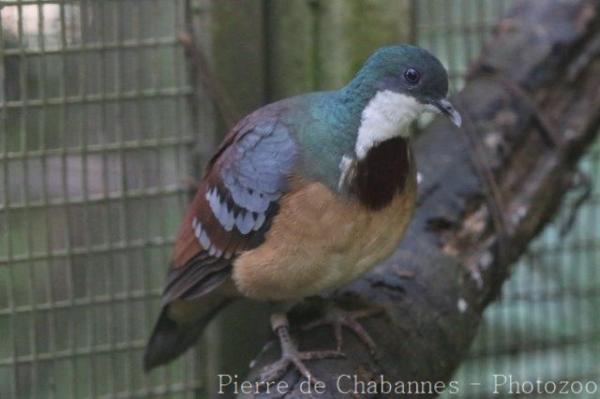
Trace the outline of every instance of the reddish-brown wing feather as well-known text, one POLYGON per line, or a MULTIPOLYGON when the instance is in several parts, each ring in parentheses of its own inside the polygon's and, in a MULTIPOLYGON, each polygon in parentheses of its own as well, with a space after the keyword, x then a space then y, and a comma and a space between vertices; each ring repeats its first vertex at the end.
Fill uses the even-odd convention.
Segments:
POLYGON ((164 296, 164 302, 168 303, 177 298, 193 298, 203 295, 220 285, 229 275, 232 258, 243 251, 255 247, 261 243, 273 217, 277 212, 279 199, 288 189, 289 179, 296 157, 296 145, 286 128, 275 118, 256 118, 251 116, 240 123, 225 140, 209 164, 207 172, 185 216, 176 242, 172 266, 164 296))

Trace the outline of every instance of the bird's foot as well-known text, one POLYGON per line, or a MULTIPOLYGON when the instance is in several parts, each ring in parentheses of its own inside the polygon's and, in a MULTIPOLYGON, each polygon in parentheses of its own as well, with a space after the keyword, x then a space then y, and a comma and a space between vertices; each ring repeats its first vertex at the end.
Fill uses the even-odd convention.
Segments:
POLYGON ((278 335, 281 347, 281 358, 272 364, 265 367, 262 371, 259 378, 262 383, 266 383, 280 380, 291 366, 294 366, 299 372, 303 376, 313 385, 316 380, 303 361, 342 357, 345 355, 339 351, 333 350, 327 350, 304 352, 300 352, 295 344, 291 339, 289 335, 289 323, 285 314, 277 313, 271 316, 271 322, 273 331, 278 335))
POLYGON ((342 328, 345 327, 351 330, 368 348, 373 356, 376 352, 376 344, 365 329, 357 319, 370 317, 382 313, 384 309, 380 308, 375 308, 351 311, 345 310, 334 305, 326 308, 325 314, 321 317, 302 326, 304 330, 309 330, 319 326, 328 325, 332 325, 336 342, 336 351, 342 352, 343 339, 342 328))

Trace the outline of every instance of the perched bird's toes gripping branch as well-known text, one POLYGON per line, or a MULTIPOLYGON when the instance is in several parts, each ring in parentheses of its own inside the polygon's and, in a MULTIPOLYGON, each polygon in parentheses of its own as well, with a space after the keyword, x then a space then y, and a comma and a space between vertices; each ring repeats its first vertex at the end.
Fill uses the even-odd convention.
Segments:
POLYGON ((302 326, 302 330, 309 331, 317 327, 324 326, 332 326, 336 345, 336 350, 341 352, 343 347, 343 328, 345 327, 351 331, 361 340, 363 344, 367 346, 372 355, 376 355, 377 346, 374 341, 366 330, 358 320, 380 314, 385 310, 382 308, 374 308, 350 311, 334 306, 326 306, 325 315, 311 321, 302 326))
POLYGON ((298 351, 296 344, 294 344, 289 335, 289 324, 286 315, 281 313, 274 313, 271 317, 272 330, 278 335, 281 348, 281 359, 267 366, 265 366, 260 375, 259 382, 265 383, 278 381, 287 372, 290 367, 295 367, 299 373, 311 383, 315 383, 316 380, 303 361, 345 357, 340 350, 327 350, 304 352, 298 351))

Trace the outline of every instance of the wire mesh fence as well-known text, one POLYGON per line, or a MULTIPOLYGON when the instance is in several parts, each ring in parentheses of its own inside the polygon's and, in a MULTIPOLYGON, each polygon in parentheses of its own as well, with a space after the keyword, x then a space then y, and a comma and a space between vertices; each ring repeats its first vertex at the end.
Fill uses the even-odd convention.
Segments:
MULTIPOLYGON (((203 371, 191 352, 186 358, 148 376, 142 375, 141 352, 154 318, 172 241, 186 200, 185 180, 191 173, 191 149, 203 132, 196 132, 187 101, 192 89, 178 35, 184 30, 190 2, 182 0, 2 0, 0 27, 0 398, 202 397, 203 371)), ((482 384, 470 386, 469 397, 489 397, 492 374, 510 374, 520 380, 600 379, 600 322, 596 313, 600 303, 600 234, 598 212, 600 193, 596 188, 568 235, 562 237, 557 226, 549 227, 514 271, 500 301, 489 308, 470 356, 456 376, 459 380, 482 384)), ((491 0, 413 0, 414 33, 417 43, 434 51, 450 69, 453 91, 461 88, 469 61, 476 57, 496 22, 513 1, 491 0)), ((580 165, 599 184, 600 144, 580 165)))
POLYGON ((174 232, 178 223, 185 197, 182 183, 189 171, 189 145, 192 140, 186 97, 190 92, 184 58, 176 37, 184 25, 184 2, 159 0, 129 1, 22 1, 2 1, 1 51, 4 89, 0 98, 2 131, 0 138, 0 362, 0 398, 130 397, 157 389, 185 392, 198 380, 191 360, 148 380, 141 372, 141 351, 153 319, 174 232))

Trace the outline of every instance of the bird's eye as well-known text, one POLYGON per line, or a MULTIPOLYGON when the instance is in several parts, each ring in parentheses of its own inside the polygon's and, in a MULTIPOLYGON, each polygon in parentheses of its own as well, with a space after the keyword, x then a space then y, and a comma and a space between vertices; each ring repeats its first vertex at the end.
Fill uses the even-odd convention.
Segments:
POLYGON ((421 77, 420 73, 415 69, 413 68, 408 68, 404 73, 404 77, 407 82, 411 84, 417 84, 419 81, 421 77))

